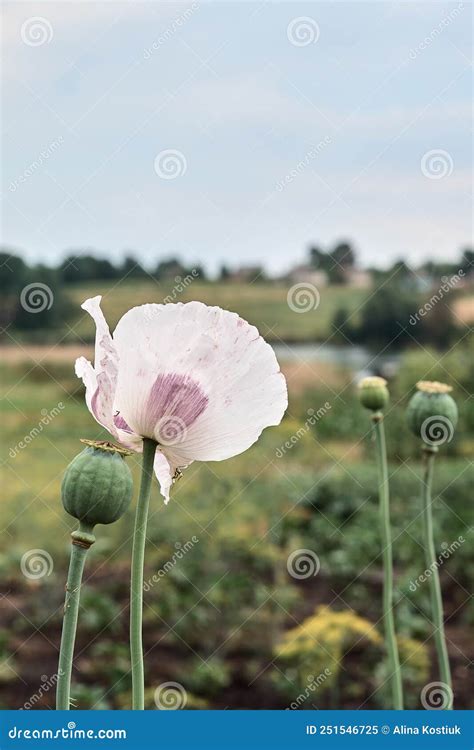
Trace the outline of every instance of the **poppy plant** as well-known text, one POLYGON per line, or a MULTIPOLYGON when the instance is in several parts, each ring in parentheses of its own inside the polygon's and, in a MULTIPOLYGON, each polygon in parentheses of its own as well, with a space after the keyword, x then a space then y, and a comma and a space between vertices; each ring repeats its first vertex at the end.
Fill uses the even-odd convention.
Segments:
POLYGON ((234 313, 198 302, 171 304, 148 304, 130 309, 119 321, 112 336, 100 306, 101 296, 84 301, 82 306, 94 319, 96 326, 95 358, 94 366, 83 357, 76 360, 76 374, 85 382, 87 406, 97 421, 120 443, 128 449, 143 453, 142 478, 136 514, 132 560, 131 603, 131 642, 133 709, 144 708, 143 654, 141 638, 144 552, 149 499, 153 472, 157 476, 164 499, 168 502, 172 483, 192 461, 218 461, 240 454, 252 445, 267 426, 279 424, 287 406, 287 387, 273 350, 259 334, 258 330, 234 313))

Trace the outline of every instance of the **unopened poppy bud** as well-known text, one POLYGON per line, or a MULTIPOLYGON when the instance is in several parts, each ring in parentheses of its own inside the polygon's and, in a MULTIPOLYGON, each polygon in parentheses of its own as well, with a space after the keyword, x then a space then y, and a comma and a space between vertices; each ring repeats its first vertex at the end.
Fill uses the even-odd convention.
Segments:
POLYGON ((97 524, 109 524, 119 519, 127 510, 131 502, 133 490, 132 475, 123 457, 130 452, 107 442, 82 440, 88 446, 73 459, 66 470, 63 480, 61 490, 63 506, 68 513, 90 528, 97 524))
POLYGON ((378 411, 383 409, 388 404, 389 398, 389 393, 387 387, 387 381, 380 377, 372 376, 374 377, 366 377, 358 384, 360 401, 364 407, 373 411, 378 411))
POLYGON ((407 419, 409 427, 416 436, 421 438, 426 445, 437 446, 451 441, 458 419, 458 411, 456 403, 450 394, 452 388, 448 385, 434 381, 419 381, 417 385, 417 391, 410 400, 407 409, 407 419))

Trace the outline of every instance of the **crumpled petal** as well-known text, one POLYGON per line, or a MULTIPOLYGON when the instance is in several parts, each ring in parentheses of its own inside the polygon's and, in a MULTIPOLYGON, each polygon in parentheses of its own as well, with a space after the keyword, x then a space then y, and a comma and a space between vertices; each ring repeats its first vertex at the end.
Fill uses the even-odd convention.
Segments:
POLYGON ((161 493, 164 498, 165 504, 169 503, 170 494, 170 490, 173 483, 173 479, 175 471, 163 453, 158 449, 155 454, 154 465, 154 471, 159 483, 161 493))
POLYGON ((100 307, 101 295, 85 301, 81 307, 90 314, 96 325, 95 354, 94 366, 83 357, 77 358, 75 366, 75 373, 82 379, 86 389, 86 403, 97 422, 107 429, 118 441, 125 442, 121 439, 122 431, 117 428, 114 416, 114 403, 118 369, 118 356, 107 323, 100 307))
POLYGON ((180 465, 186 465, 195 460, 221 460, 241 453, 256 441, 264 428, 279 423, 287 406, 287 388, 273 350, 263 339, 255 328, 234 313, 196 302, 162 305, 145 305, 131 309, 120 320, 114 333, 114 341, 121 359, 127 357, 126 371, 120 370, 117 385, 117 402, 123 415, 134 431, 158 439, 166 456, 172 450, 180 465), (176 441, 161 442, 159 432, 150 433, 150 395, 158 378, 164 383, 166 377, 191 378, 195 391, 201 393, 208 402, 193 422, 186 422, 183 416, 188 405, 183 400, 183 410, 164 415, 164 419, 176 419, 176 441))

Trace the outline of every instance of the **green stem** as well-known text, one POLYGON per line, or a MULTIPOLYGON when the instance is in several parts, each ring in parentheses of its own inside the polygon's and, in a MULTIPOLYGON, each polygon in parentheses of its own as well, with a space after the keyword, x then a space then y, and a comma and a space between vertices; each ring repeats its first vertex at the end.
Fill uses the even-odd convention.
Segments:
POLYGON ((148 438, 144 438, 141 482, 136 511, 133 542, 131 573, 130 614, 130 643, 132 678, 132 709, 137 710, 144 710, 144 673, 142 635, 143 588, 143 577, 146 531, 151 484, 153 473, 153 463, 157 445, 156 441, 148 438))
POLYGON ((393 609, 393 569, 389 503, 389 490, 387 460, 383 419, 381 413, 377 412, 372 417, 374 425, 379 483, 379 496, 381 531, 381 540, 383 552, 384 583, 383 590, 383 616, 386 652, 388 656, 389 664, 393 708, 397 710, 403 710, 403 693, 398 648, 396 638, 393 609))
POLYGON ((63 624, 59 658, 56 703, 56 710, 70 710, 70 689, 73 657, 80 599, 80 592, 85 561, 89 547, 95 540, 92 531, 92 527, 80 523, 79 530, 72 533, 72 540, 70 560, 66 589, 63 624))
POLYGON ((425 469, 423 481, 423 516, 425 543, 425 562, 427 570, 432 571, 429 580, 433 627, 433 633, 438 659, 441 680, 449 687, 449 702, 446 708, 453 709, 453 698, 451 674, 445 638, 442 597, 434 544, 432 513, 432 483, 436 450, 425 446, 425 469))

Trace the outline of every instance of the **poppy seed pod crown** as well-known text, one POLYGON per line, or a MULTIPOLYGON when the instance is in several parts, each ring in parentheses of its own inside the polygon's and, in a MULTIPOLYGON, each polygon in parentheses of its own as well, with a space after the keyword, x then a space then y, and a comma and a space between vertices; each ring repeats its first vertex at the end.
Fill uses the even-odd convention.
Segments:
POLYGON ((387 381, 380 377, 373 376, 364 378, 358 385, 360 402, 364 407, 373 411, 378 411, 382 409, 388 404, 389 398, 389 393, 387 387, 387 381))
POLYGON ((75 457, 66 470, 63 480, 61 490, 63 506, 68 513, 86 525, 92 527, 97 524, 109 524, 119 519, 127 510, 131 502, 133 490, 132 475, 123 457, 129 452, 107 442, 84 441, 87 447, 75 457))
POLYGON ((449 393, 453 389, 445 384, 434 381, 419 381, 417 385, 417 391, 410 400, 407 409, 407 421, 410 428, 415 435, 423 440, 427 445, 438 446, 451 440, 458 420, 458 411, 456 403, 449 393))

